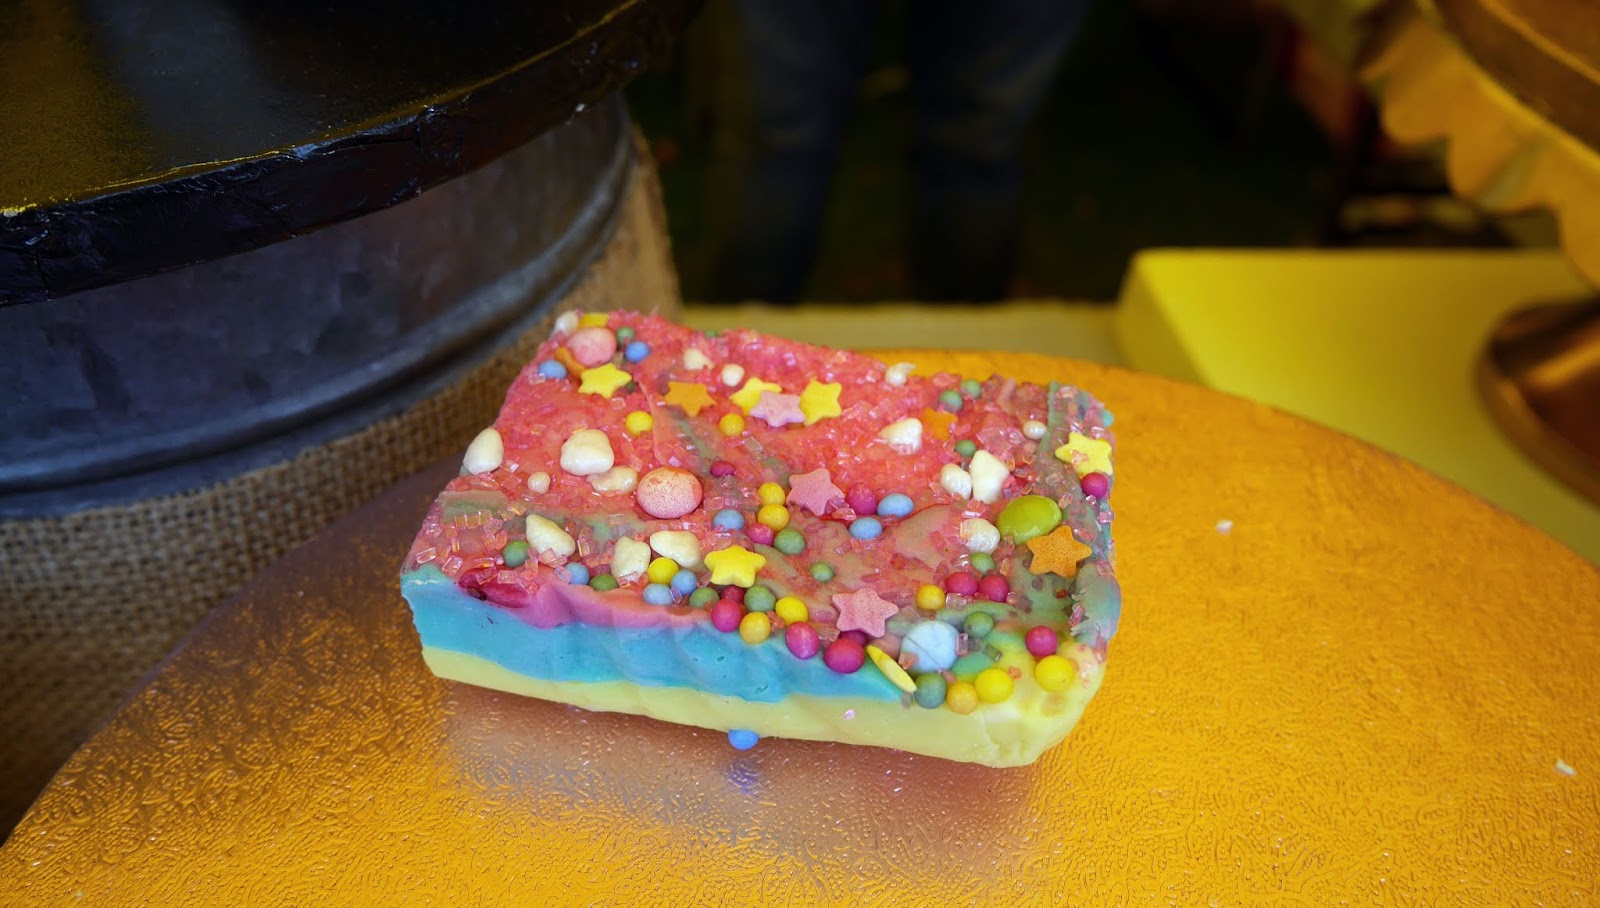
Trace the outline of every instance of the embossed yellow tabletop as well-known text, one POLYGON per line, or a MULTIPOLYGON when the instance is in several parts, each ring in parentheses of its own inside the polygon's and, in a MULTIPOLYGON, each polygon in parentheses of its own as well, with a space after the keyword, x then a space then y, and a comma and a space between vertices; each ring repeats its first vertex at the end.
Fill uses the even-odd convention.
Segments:
POLYGON ((771 739, 740 753, 720 734, 565 708, 437 681, 425 671, 395 577, 415 525, 449 468, 411 479, 289 556, 200 628, 61 772, 0 851, 0 903, 49 905, 590 904, 1593 904, 1600 887, 1600 574, 1550 538, 1415 467, 1330 431, 1214 392, 1108 368, 1048 358, 911 355, 925 366, 1078 382, 1100 394, 1118 415, 1117 558, 1127 603, 1103 690, 1069 740, 1033 766, 1001 771, 871 749, 771 739))

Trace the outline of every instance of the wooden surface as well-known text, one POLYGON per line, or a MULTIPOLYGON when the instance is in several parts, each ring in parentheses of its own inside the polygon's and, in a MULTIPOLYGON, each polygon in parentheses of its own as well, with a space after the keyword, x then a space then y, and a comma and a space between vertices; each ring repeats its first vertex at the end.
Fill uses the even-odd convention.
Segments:
POLYGON ((0 852, 0 904, 514 904, 1584 904, 1600 896, 1600 678, 1600 574, 1566 547, 1423 470, 1324 428, 1215 392, 1103 366, 1042 357, 899 353, 927 367, 1079 383, 1104 398, 1117 415, 1116 559, 1127 604, 1102 691, 1071 738, 1032 767, 999 771, 865 748, 772 740, 738 753, 720 735, 628 717, 594 715, 436 681, 425 672, 396 582, 397 566, 425 506, 454 464, 407 481, 288 557, 201 628, 65 767, 0 852))

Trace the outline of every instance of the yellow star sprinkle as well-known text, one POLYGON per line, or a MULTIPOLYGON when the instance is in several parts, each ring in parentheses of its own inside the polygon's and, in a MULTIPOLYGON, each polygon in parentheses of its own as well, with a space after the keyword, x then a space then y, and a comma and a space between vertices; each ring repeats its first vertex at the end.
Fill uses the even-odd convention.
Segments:
POLYGON ((908 693, 913 693, 917 690, 915 683, 908 673, 893 659, 885 652, 877 646, 869 644, 865 648, 867 654, 883 674, 900 689, 908 693))
POLYGON ((759 403, 763 391, 781 392, 781 386, 777 384, 763 381, 758 378, 750 377, 738 392, 732 394, 728 397, 748 415, 753 407, 759 403))
POLYGON ((712 574, 710 583, 724 585, 730 584, 748 588, 754 585, 756 573, 764 567, 767 560, 763 555, 749 551, 738 545, 733 546, 704 555, 704 564, 711 569, 712 574))
POLYGON ((1096 439, 1077 433, 1071 433, 1067 444, 1057 448, 1054 454, 1061 461, 1071 464, 1080 477, 1092 472, 1098 472, 1108 476, 1112 475, 1111 453, 1112 449, 1110 442, 1100 439, 1096 439))
POLYGON ((593 313, 587 313, 579 317, 579 327, 603 327, 607 326, 609 319, 609 314, 602 312, 597 312, 593 313))
POLYGON ((680 407, 689 417, 696 417, 701 410, 713 405, 714 401, 702 383, 684 383, 668 381, 669 389, 663 400, 668 404, 680 407))
POLYGON ((841 383, 821 383, 811 380, 801 394, 799 406, 805 417, 805 425, 810 426, 823 419, 840 416, 842 412, 838 402, 839 395, 842 387, 841 383))
POLYGON ((1070 526, 1062 525, 1049 534, 1033 538, 1026 544, 1033 554, 1028 568, 1032 574, 1054 573, 1066 578, 1074 578, 1078 569, 1078 562, 1092 555, 1092 549, 1075 538, 1070 526))
POLYGON ((610 363, 606 363, 601 366, 584 370, 581 375, 580 393, 598 394, 608 399, 619 389, 633 380, 631 375, 610 363))

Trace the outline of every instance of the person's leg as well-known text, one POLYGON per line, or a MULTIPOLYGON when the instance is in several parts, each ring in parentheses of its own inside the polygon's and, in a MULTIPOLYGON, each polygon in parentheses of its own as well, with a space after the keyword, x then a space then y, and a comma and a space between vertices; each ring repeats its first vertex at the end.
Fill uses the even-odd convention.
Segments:
POLYGON ((860 79, 874 42, 880 4, 872 0, 734 0, 743 46, 749 133, 749 158, 743 173, 720 266, 721 296, 791 302, 804 287, 816 254, 826 198, 844 126, 853 112, 860 79))
POLYGON ((916 189, 912 260, 918 296, 925 299, 993 300, 1005 296, 1015 257, 1022 182, 1020 154, 1028 126, 1081 22, 1089 0, 995 0, 979 4, 937 0, 916 0, 911 9, 911 58, 917 121, 913 155, 916 189))

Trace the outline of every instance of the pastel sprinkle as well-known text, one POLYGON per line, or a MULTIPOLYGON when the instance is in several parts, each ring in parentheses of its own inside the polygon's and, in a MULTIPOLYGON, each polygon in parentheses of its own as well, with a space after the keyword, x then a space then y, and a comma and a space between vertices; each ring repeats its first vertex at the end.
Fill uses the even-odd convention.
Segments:
POLYGON ((811 565, 809 572, 812 578, 820 583, 825 583, 829 582, 834 578, 835 574, 834 568, 829 564, 825 562, 817 562, 811 565))
POLYGON ((578 324, 581 327, 603 327, 607 325, 609 321, 609 314, 602 312, 584 313, 579 317, 578 324))
POLYGON ((750 588, 745 592, 744 604, 747 609, 756 612, 766 612, 771 611, 775 608, 777 597, 773 591, 766 586, 758 585, 750 588))
POLYGON ((978 705, 978 693, 972 684, 962 681, 957 681, 949 684, 945 698, 945 705, 957 714, 964 715, 972 713, 978 705))
POLYGON ((991 573, 981 578, 978 582, 978 594, 980 598, 993 602, 1006 602, 1010 593, 1009 583, 1002 575, 991 573))
POLYGON ((789 623, 785 631, 785 642, 789 650, 795 657, 803 660, 811 658, 819 652, 820 646, 820 639, 814 627, 808 623, 802 621, 789 623))
POLYGON ((958 632, 950 624, 937 620, 923 620, 914 625, 905 635, 901 643, 901 654, 915 657, 913 667, 920 671, 942 671, 950 668, 957 660, 958 632))
POLYGON ((878 502, 877 513, 880 516, 895 518, 901 518, 910 515, 914 510, 914 503, 910 497, 901 493, 891 493, 878 502))
POLYGON ((796 596, 785 596, 776 600, 774 607, 775 613, 787 623, 803 622, 809 620, 809 611, 805 603, 796 596))
POLYGON ((943 585, 946 592, 969 597, 975 595, 978 589, 977 578, 970 573, 963 571, 950 573, 944 580, 943 585))
POLYGON ((946 602, 945 591, 933 584, 923 584, 918 589, 915 595, 915 601, 918 608, 928 611, 936 611, 944 607, 946 602))
POLYGON ((632 437, 637 437, 652 429, 654 423, 653 418, 649 413, 635 410, 629 413, 624 420, 624 428, 632 437))
POLYGON ((586 369, 581 373, 580 393, 595 394, 610 399, 616 391, 629 383, 632 379, 632 375, 607 362, 598 367, 586 369))
POLYGON ((545 360, 538 365, 537 370, 537 374, 546 379, 554 379, 558 380, 567 378, 568 374, 567 368, 560 363, 554 360, 545 360))
POLYGON ((674 594, 681 597, 690 595, 697 590, 698 580, 693 571, 686 569, 680 569, 672 578, 669 585, 674 594))
POLYGON ((973 399, 978 399, 982 393, 982 385, 978 380, 968 378, 963 380, 960 384, 961 393, 973 399))
POLYGON ((704 555, 705 565, 711 569, 711 582, 720 585, 732 585, 748 588, 755 584, 755 574, 767 564, 765 556, 749 551, 738 545, 732 545, 726 548, 704 555))
POLYGON ((1025 645, 1031 655, 1039 659, 1056 654, 1059 644, 1059 639, 1055 630, 1045 625, 1039 625, 1029 629, 1024 638, 1025 645))
POLYGON ((723 385, 727 387, 736 387, 743 380, 745 373, 744 367, 731 363, 724 366, 720 371, 719 378, 723 385))
POLYGON ((729 744, 737 750, 744 751, 754 748, 759 740, 759 735, 752 731, 736 729, 728 731, 729 744))
POLYGON ((751 541, 757 545, 770 546, 775 540, 775 532, 771 527, 758 522, 747 527, 746 534, 751 541))
POLYGON ((1037 441, 1041 439, 1047 434, 1048 428, 1044 422, 1035 419, 1031 419, 1024 422, 1022 429, 1024 435, 1027 439, 1037 441))
POLYGON ((738 629, 745 613, 744 607, 740 603, 724 598, 716 601, 712 606, 710 612, 710 620, 714 627, 721 632, 728 633, 738 629))
POLYGON ((876 517, 860 517, 851 522, 848 533, 854 538, 860 540, 869 540, 877 538, 882 532, 882 524, 876 517))
POLYGON ((679 565, 670 558, 662 556, 654 559, 650 562, 646 570, 646 576, 650 582, 660 584, 668 584, 679 570, 679 565))
POLYGON ((675 467, 658 467, 641 476, 634 494, 640 508, 650 516, 662 519, 674 519, 692 513, 700 506, 703 496, 703 490, 698 477, 686 470, 675 467))
POLYGON ((743 528, 745 524, 745 517, 739 512, 732 509, 724 509, 716 513, 713 519, 713 526, 719 529, 736 530, 743 528))
POLYGON ((729 399, 747 414, 759 403, 763 392, 782 392, 781 386, 775 383, 767 382, 755 377, 750 377, 740 390, 729 395, 729 399))
POLYGON ((771 529, 775 532, 788 527, 790 517, 788 509, 780 504, 765 504, 758 510, 757 519, 759 523, 771 529))
POLYGON ((567 574, 569 584, 574 585, 587 585, 590 581, 591 574, 588 568, 584 564, 573 562, 569 562, 565 567, 567 574))
POLYGON ((918 705, 927 709, 936 709, 944 704, 947 692, 947 683, 943 676, 936 671, 916 676, 913 698, 918 705))
POLYGON ((616 353, 617 339, 613 332, 603 327, 592 326, 580 328, 568 339, 565 346, 583 367, 595 367, 607 362, 616 353))
POLYGON ((674 599, 674 595, 670 587, 661 583, 648 583, 642 593, 643 600, 649 604, 661 606, 670 605, 674 599))
POLYGON ((593 576, 589 583, 591 589, 602 592, 614 590, 618 588, 619 584, 616 578, 608 573, 603 573, 593 576))
POLYGON ((726 437, 734 437, 743 433, 745 429, 745 422, 742 416, 736 413, 730 413, 723 416, 718 423, 719 431, 726 437))
POLYGON ((709 587, 699 587, 689 594, 688 601, 689 605, 696 608, 705 608, 719 600, 717 592, 709 587))
POLYGON ((799 400, 799 405, 804 417, 804 424, 810 426, 826 418, 838 417, 842 413, 838 400, 842 387, 842 383, 821 383, 811 380, 801 394, 799 400))
POLYGON ((954 444, 954 449, 957 454, 964 458, 969 458, 973 456, 977 449, 976 443, 970 439, 962 439, 954 444))
POLYGON ((940 393, 938 400, 939 406, 948 412, 959 412, 962 408, 963 404, 963 400, 960 392, 953 389, 949 389, 940 393))
POLYGON ((773 545, 782 553, 789 556, 795 556, 801 554, 805 550, 806 542, 804 535, 791 526, 780 530, 776 533, 773 545))
POLYGON ((1080 476, 1080 487, 1086 496, 1099 500, 1103 500, 1109 495, 1110 481, 1106 474, 1099 472, 1090 472, 1080 476))
POLYGON ((845 498, 846 505, 862 517, 877 514, 879 501, 870 488, 863 484, 857 483, 846 493, 845 498))
POLYGON ((736 469, 733 464, 725 460, 719 460, 712 463, 710 470, 711 475, 716 478, 722 478, 733 475, 736 469))
POLYGON ((626 343, 634 339, 636 335, 634 329, 630 327, 624 326, 616 329, 615 334, 617 340, 622 343, 626 343))
POLYGON ((493 471, 502 465, 504 457, 504 444, 500 433, 493 427, 482 429, 469 445, 464 454, 462 468, 466 473, 478 474, 493 471))
POLYGON ((995 623, 993 616, 984 611, 975 611, 967 615, 963 623, 963 630, 972 638, 981 639, 986 637, 993 630, 995 623))
POLYGON ((757 404, 748 410, 749 415, 764 421, 772 428, 780 428, 787 425, 804 423, 804 414, 800 407, 800 399, 798 395, 786 394, 770 391, 763 391, 757 404))
POLYGON ((689 416, 696 417, 703 410, 713 405, 714 401, 703 384, 668 381, 668 391, 662 398, 665 403, 680 408, 689 416))
POLYGON ((983 552, 973 552, 969 558, 969 563, 972 569, 982 574, 995 570, 995 561, 991 554, 983 552))
POLYGON ((748 612, 741 620, 738 628, 741 639, 748 644, 757 644, 763 642, 769 638, 771 631, 771 620, 764 612, 748 612))
POLYGON ((508 542, 502 553, 502 560, 506 567, 515 568, 520 566, 528 561, 529 553, 529 547, 527 542, 520 540, 508 542))
POLYGON ((979 698, 985 702, 994 703, 1003 702, 1013 694, 1014 682, 1010 674, 1004 668, 992 667, 979 673, 973 683, 979 698))
POLYGON ((1059 655, 1045 655, 1038 661, 1034 669, 1035 680, 1042 689, 1052 692, 1064 690, 1076 673, 1074 664, 1069 660, 1059 655))
POLYGON ((851 638, 841 636, 829 644, 823 652, 823 663, 832 671, 842 674, 851 674, 859 670, 867 660, 864 647, 851 638))
POLYGON ((637 363, 645 359, 650 354, 650 349, 649 345, 641 341, 634 340, 626 345, 624 352, 624 358, 631 363, 637 363))
POLYGON ((1111 443, 1102 439, 1095 439, 1075 432, 1070 433, 1068 443, 1057 448, 1054 453, 1058 459, 1071 465, 1080 477, 1092 472, 1098 472, 1110 476, 1113 472, 1111 462, 1111 443))
POLYGON ((884 676, 897 687, 908 693, 913 693, 916 689, 915 683, 906 671, 891 657, 883 650, 877 646, 868 644, 865 648, 865 652, 884 676))

